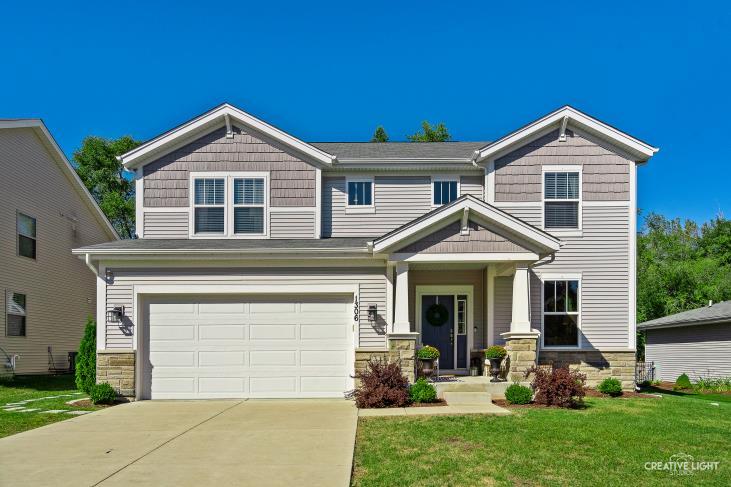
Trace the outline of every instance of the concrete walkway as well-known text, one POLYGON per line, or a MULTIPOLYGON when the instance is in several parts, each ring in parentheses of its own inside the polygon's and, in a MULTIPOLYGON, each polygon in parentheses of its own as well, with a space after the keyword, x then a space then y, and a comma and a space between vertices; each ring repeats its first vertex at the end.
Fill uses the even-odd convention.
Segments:
POLYGON ((0 485, 108 486, 117 485, 193 486, 216 485, 289 486, 294 485, 345 486, 349 484, 357 423, 357 411, 352 402, 343 400, 271 400, 217 401, 145 401, 117 406, 5 438, 0 440, 0 485))

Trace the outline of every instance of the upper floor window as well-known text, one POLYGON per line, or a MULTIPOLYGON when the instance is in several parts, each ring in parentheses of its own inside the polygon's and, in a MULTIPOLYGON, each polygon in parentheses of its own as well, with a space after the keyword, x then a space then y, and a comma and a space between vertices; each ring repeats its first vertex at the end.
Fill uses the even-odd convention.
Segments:
POLYGON ((7 291, 6 318, 6 336, 26 336, 26 295, 7 291))
POLYGON ((543 343, 545 347, 556 346, 578 346, 579 336, 579 280, 546 280, 543 284, 543 343))
POLYGON ((458 181, 455 179, 433 179, 432 184, 432 206, 439 206, 450 203, 458 198, 458 181))
POLYGON ((580 172, 544 172, 544 229, 579 229, 579 207, 581 190, 580 185, 580 172))
POLYGON ((34 259, 36 259, 36 219, 18 212, 17 215, 17 243, 18 255, 34 259))
POLYGON ((373 206, 373 180, 353 180, 349 179, 347 184, 348 200, 348 206, 373 206))
POLYGON ((193 193, 192 236, 209 237, 235 237, 242 238, 254 236, 262 236, 266 235, 267 195, 266 175, 236 173, 223 176, 193 175, 192 180, 193 193))

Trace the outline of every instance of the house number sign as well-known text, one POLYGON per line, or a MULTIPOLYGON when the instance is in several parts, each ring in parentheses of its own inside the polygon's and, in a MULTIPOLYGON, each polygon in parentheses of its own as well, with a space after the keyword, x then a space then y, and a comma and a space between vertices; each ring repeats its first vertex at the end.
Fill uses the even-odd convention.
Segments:
POLYGON ((357 322, 358 322, 359 318, 359 304, 357 295, 354 299, 354 321, 357 322))

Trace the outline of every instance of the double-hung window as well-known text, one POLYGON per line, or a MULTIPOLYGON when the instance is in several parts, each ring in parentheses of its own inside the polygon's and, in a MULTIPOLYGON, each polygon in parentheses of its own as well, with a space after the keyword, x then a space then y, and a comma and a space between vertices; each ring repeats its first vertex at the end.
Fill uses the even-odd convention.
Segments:
POLYGON ((458 183, 456 179, 438 179, 434 178, 432 182, 432 206, 441 206, 450 203, 459 197, 458 193, 459 193, 458 183))
POLYGON ((17 247, 18 255, 36 260, 36 219, 19 212, 17 214, 17 247))
POLYGON ((26 295, 9 291, 6 293, 6 336, 12 336, 21 337, 26 336, 26 295))
POLYGON ((544 229, 578 229, 580 213, 580 195, 581 191, 580 184, 580 172, 574 171, 544 172, 544 229))
POLYGON ((225 202, 225 178, 194 178, 194 224, 195 234, 218 234, 223 235, 226 233, 225 202))
POLYGON ((263 178, 233 178, 233 233, 236 235, 260 235, 264 233, 265 197, 265 183, 263 178))
POLYGON ((577 347, 579 343, 579 280, 568 280, 544 280, 543 285, 543 346, 548 347, 577 347))

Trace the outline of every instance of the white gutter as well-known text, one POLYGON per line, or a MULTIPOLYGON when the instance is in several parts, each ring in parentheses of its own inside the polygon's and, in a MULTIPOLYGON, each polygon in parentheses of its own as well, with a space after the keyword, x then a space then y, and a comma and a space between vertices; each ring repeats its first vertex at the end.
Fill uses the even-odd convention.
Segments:
POLYGON ((86 252, 84 259, 86 266, 93 272, 95 276, 99 277, 98 271, 95 266, 91 263, 91 254, 87 253, 86 252))

